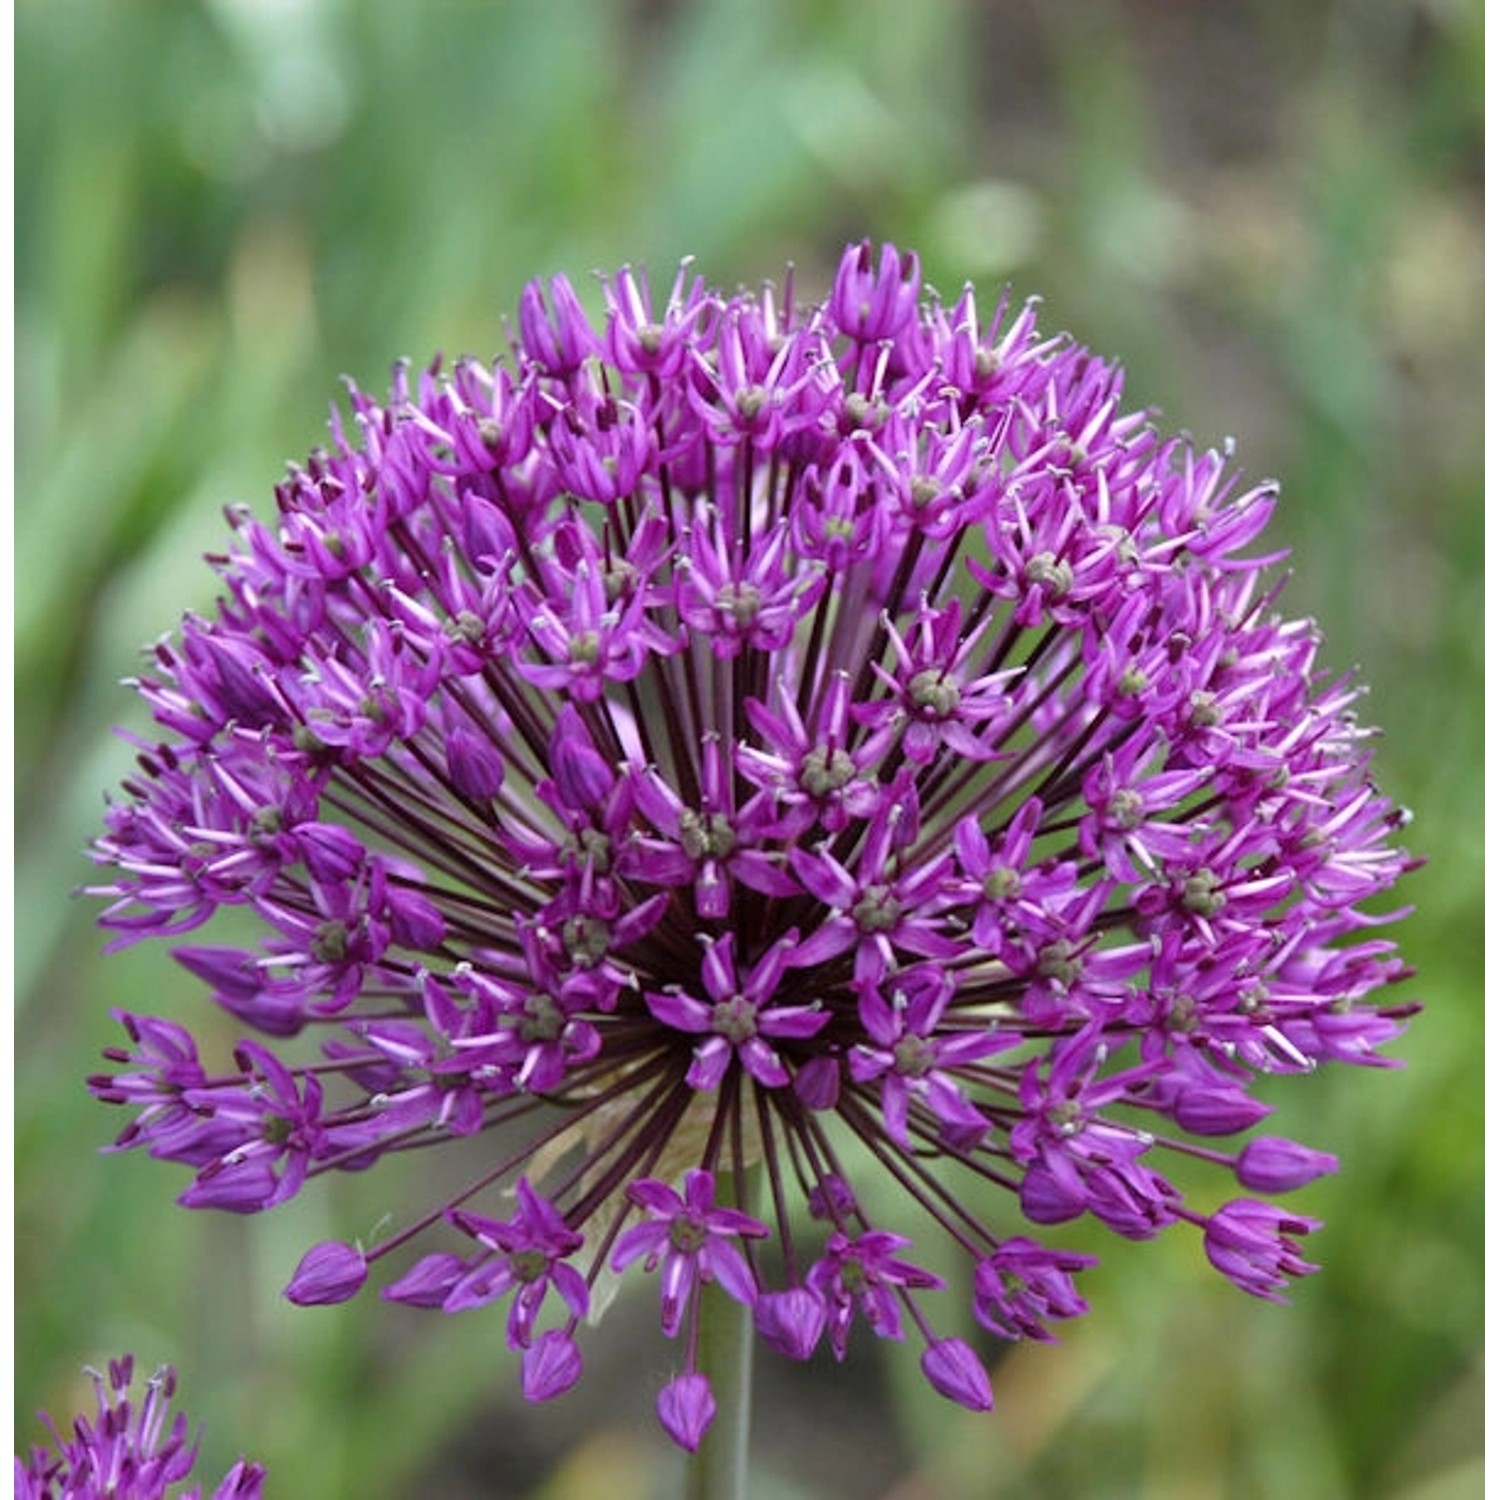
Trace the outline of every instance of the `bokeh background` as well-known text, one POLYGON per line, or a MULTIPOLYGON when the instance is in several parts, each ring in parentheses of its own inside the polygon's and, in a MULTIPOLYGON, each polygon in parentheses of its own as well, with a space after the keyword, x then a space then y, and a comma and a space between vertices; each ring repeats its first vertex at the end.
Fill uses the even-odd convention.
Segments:
POLYGON ((714 283, 756 282, 795 259, 806 289, 820 292, 844 242, 868 234, 917 247, 937 288, 1043 294, 1044 322, 1126 362, 1129 396, 1207 443, 1232 433, 1248 475, 1285 481, 1276 537, 1297 551, 1290 606, 1321 617, 1330 663, 1360 665, 1386 789, 1417 812, 1408 842, 1430 861, 1404 888, 1416 911, 1400 930, 1426 1012, 1393 1049, 1404 1069, 1323 1075, 1283 1089, 1285 1131, 1343 1155, 1345 1170, 1296 1202, 1328 1223, 1290 1310, 1252 1302, 1212 1274, 1186 1231, 1147 1247, 1073 1234, 1106 1262, 1087 1279, 1093 1316, 997 1364, 998 1411, 978 1418, 932 1397, 908 1353, 867 1344, 844 1370, 761 1359, 754 1493, 763 1500, 937 1500, 965 1496, 1459 1500, 1480 1494, 1481 1016, 1480 0, 810 0, 522 0, 499 4, 332 0, 19 0, 16 11, 17 415, 17 1444, 38 1436, 32 1412, 80 1404, 80 1364, 126 1349, 176 1364, 216 1474, 242 1449, 271 1464, 275 1496, 641 1500, 670 1490, 674 1460, 650 1413, 651 1307, 619 1308, 585 1349, 590 1375, 571 1397, 538 1412, 522 1407, 496 1314, 410 1315, 375 1300, 304 1313, 277 1295, 307 1241, 372 1226, 394 1190, 390 1166, 248 1222, 176 1209, 176 1168, 98 1152, 123 1121, 83 1091, 118 1005, 203 1017, 197 988, 155 947, 104 960, 80 886, 102 795, 130 763, 110 725, 140 721, 119 681, 186 607, 207 607, 223 503, 267 505, 283 463, 315 446, 342 371, 377 389, 395 356, 495 352, 526 278, 645 262, 664 285, 685 252, 714 283))

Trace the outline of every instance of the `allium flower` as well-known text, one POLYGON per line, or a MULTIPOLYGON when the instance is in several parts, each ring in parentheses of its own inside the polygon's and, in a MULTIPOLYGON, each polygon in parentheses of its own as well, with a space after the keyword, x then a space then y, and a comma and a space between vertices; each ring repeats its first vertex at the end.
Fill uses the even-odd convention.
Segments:
POLYGON ((226 910, 261 922, 259 946, 194 941, 173 951, 225 1011, 263 1035, 211 1067, 184 1026, 138 1014, 95 1092, 136 1112, 119 1140, 193 1169, 183 1203, 251 1213, 289 1199, 317 1177, 472 1140, 468 1185, 403 1209, 376 1243, 313 1246, 287 1289, 297 1303, 343 1301, 379 1272, 387 1298, 451 1311, 503 1300, 527 1395, 542 1400, 580 1376, 579 1324, 602 1311, 619 1276, 658 1278, 664 1332, 681 1349, 657 1408, 676 1441, 694 1447, 716 1410, 697 1350, 704 1285, 750 1304, 764 1342, 803 1359, 826 1337, 841 1357, 855 1328, 918 1341, 930 1383, 965 1406, 989 1404, 988 1378, 962 1332, 933 1326, 917 1225, 930 1219, 972 1258, 976 1320, 1004 1337, 1051 1338, 1044 1322, 1085 1311, 1071 1278, 1089 1258, 1012 1233, 1090 1215, 1135 1240, 1185 1221, 1205 1230, 1210 1261, 1259 1296, 1310 1269, 1287 1246, 1311 1221, 1242 1199, 1207 1217, 1186 1205, 1170 1174, 1179 1153, 1218 1163, 1253 1192, 1297 1187, 1334 1159, 1276 1136, 1229 1153, 1213 1145, 1267 1116, 1256 1083, 1333 1061, 1377 1064, 1406 1012, 1369 999, 1403 970, 1369 905, 1412 862, 1388 841, 1404 819, 1371 785, 1352 684, 1319 668, 1314 625, 1284 615, 1258 539, 1276 495, 1123 406, 1121 371, 1064 339, 1039 337, 1031 304, 982 320, 971 289, 950 307, 923 297, 916 257, 863 244, 846 252, 826 303, 797 305, 791 288, 720 295, 682 270, 663 303, 629 270, 605 282, 602 331, 563 277, 526 289, 511 359, 398 372, 384 404, 351 385, 330 444, 277 487, 274 525, 236 509, 214 616, 189 616, 134 683, 159 722, 96 847, 115 940, 183 939, 226 910), (910 1219, 884 1221, 859 1186, 884 1172, 910 1196, 910 1219))
MULTIPOLYGON (((79 1414, 66 1436, 46 1413, 41 1419, 54 1439, 50 1447, 33 1447, 28 1460, 15 1457, 15 1493, 19 1500, 167 1500, 200 1500, 200 1487, 177 1488, 191 1478, 198 1456, 198 1439, 189 1440, 187 1419, 181 1412, 169 1418, 169 1406, 176 1389, 175 1372, 162 1367, 148 1380, 138 1402, 130 1394, 134 1365, 132 1356, 109 1363, 107 1376, 89 1369, 96 1393, 97 1411, 93 1418, 79 1414)), ((266 1473, 258 1463, 238 1460, 213 1492, 213 1500, 260 1500, 266 1473)))

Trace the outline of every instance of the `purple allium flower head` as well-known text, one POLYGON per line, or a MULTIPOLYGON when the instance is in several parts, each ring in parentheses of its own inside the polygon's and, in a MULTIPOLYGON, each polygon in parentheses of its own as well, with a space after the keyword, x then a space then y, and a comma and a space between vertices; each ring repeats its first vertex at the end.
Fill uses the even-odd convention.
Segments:
MULTIPOLYGON (((203 1492, 197 1484, 179 1489, 191 1478, 198 1456, 198 1439, 190 1438, 185 1414, 168 1415, 176 1384, 175 1372, 164 1366, 146 1381, 143 1394, 131 1396, 134 1360, 128 1355, 109 1363, 107 1375, 90 1369, 97 1404, 94 1416, 78 1414, 66 1434, 44 1413, 41 1419, 53 1438, 50 1447, 33 1447, 27 1459, 15 1458, 15 1493, 19 1500, 128 1500, 199 1500, 203 1492)), ((239 1459, 214 1490, 212 1500, 260 1500, 266 1475, 261 1464, 239 1459)))
POLYGON ((1032 304, 981 318, 972 289, 950 307, 923 293, 916 256, 862 243, 845 252, 826 301, 798 305, 791 285, 721 295, 682 267, 663 300, 632 270, 605 280, 601 328, 563 276, 526 288, 510 357, 398 370, 388 399, 351 387, 329 443, 278 485, 273 523, 235 509, 213 616, 189 616, 133 682, 158 721, 95 849, 115 944, 166 937, 221 1010, 261 1034, 217 1066, 183 1025, 134 1014, 94 1091, 134 1113, 119 1140, 192 1170, 183 1203, 247 1213, 277 1205, 325 1174, 437 1149, 476 1160, 370 1244, 314 1246, 290 1282, 293 1301, 335 1302, 375 1274, 389 1299, 454 1311, 504 1299, 527 1396, 545 1400, 580 1378, 579 1325, 603 1312, 621 1276, 658 1278, 663 1331, 681 1350, 657 1409, 676 1442, 694 1446, 715 1410, 695 1345, 706 1284, 750 1306, 762 1339, 798 1359, 827 1339, 841 1358, 857 1321, 886 1339, 917 1338, 931 1384, 965 1406, 988 1404, 987 1375, 957 1330, 933 1327, 918 1223, 950 1235, 973 1262, 975 1317, 1004 1338, 1050 1339, 1047 1323, 1085 1311, 1071 1279, 1088 1258, 1013 1233, 1092 1215, 1129 1239, 1196 1224, 1215 1267, 1258 1296, 1309 1269, 1289 1246, 1312 1222, 1251 1201, 1193 1209, 1172 1179, 1179 1153, 1216 1163, 1256 1193, 1297 1188, 1335 1162, 1280 1136, 1219 1150, 1271 1112, 1256 1084, 1328 1062, 1376 1063, 1408 1012, 1373 998, 1404 970, 1372 904, 1412 862, 1391 842, 1404 817, 1374 789, 1352 683, 1319 666, 1315 626, 1285 612, 1262 534, 1277 494, 1124 406, 1121 372, 1066 339, 1040 337, 1032 304), (909 1196, 911 1221, 885 1222, 862 1185, 884 1172, 909 1196), (262 925, 260 943, 192 937, 224 911, 262 925))

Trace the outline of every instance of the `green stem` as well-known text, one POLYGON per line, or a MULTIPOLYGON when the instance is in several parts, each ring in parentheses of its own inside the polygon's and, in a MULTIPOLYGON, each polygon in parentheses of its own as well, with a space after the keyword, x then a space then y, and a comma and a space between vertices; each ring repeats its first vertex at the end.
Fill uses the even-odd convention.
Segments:
POLYGON ((696 1453, 688 1461, 687 1500, 744 1500, 748 1493, 748 1465, 753 1337, 750 1309, 731 1298, 717 1284, 702 1288, 699 1315, 698 1367, 711 1383, 718 1410, 696 1453))
MULTIPOLYGON (((697 1331, 697 1369, 710 1380, 717 1411, 696 1452, 688 1461, 686 1500, 746 1500, 748 1489, 753 1333, 751 1309, 734 1300, 716 1283, 701 1287, 697 1331)), ((731 1202, 747 1212, 751 1210, 759 1173, 729 1170, 718 1173, 718 1202, 731 1202)))

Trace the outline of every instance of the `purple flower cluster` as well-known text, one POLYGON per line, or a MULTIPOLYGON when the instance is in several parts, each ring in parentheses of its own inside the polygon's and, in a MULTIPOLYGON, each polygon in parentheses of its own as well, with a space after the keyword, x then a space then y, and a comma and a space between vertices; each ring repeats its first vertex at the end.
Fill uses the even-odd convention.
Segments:
POLYGON ((252 1213, 292 1198, 310 1178, 489 1133, 471 1179, 373 1243, 314 1246, 287 1287, 297 1303, 341 1302, 394 1263, 384 1297, 451 1311, 505 1299, 528 1398, 557 1396, 581 1374, 575 1335, 632 1266, 659 1278, 663 1333, 681 1344, 679 1371, 657 1406, 672 1437, 693 1448, 714 1412, 696 1350, 705 1283, 748 1305, 767 1344, 803 1359, 825 1338, 840 1359, 856 1326, 919 1342, 935 1389, 975 1409, 991 1402, 986 1369, 964 1338, 934 1329, 921 1294, 942 1284, 859 1191, 871 1170, 888 1176, 973 1259, 973 1316, 1003 1338, 1050 1338, 1046 1323, 1085 1311, 1071 1278, 1091 1260, 1006 1231, 1093 1216, 1133 1240, 1188 1222, 1232 1282, 1272 1300, 1310 1267, 1290 1242, 1313 1222, 1250 1198, 1195 1212, 1168 1175, 1175 1156, 1215 1161, 1250 1192, 1278 1194, 1335 1168, 1334 1158, 1274 1136, 1221 1146, 1268 1115, 1256 1082, 1330 1061, 1376 1063, 1406 1012, 1368 999, 1403 970, 1368 904, 1412 862, 1388 841, 1405 819, 1372 786, 1351 683, 1318 669, 1316 628, 1277 611, 1279 584, 1253 549, 1276 495, 1121 405, 1122 373, 1065 339, 1039 337, 1031 305, 983 320, 970 289, 950 308, 922 293, 915 256, 851 247, 824 303, 797 305, 792 286, 722 296, 682 270, 663 303, 629 270, 605 281, 602 332, 563 277, 525 290, 511 359, 398 372, 386 405, 353 387, 331 443, 279 485, 273 526, 235 510, 214 617, 190 616, 135 683, 159 725, 96 847, 116 941, 185 937, 225 909, 254 915, 266 934, 256 948, 194 942, 173 950, 224 1011, 261 1034, 215 1069, 180 1024, 136 1014, 96 1094, 135 1111, 119 1141, 194 1169, 182 1203, 252 1213))
MULTIPOLYGON (((110 1363, 107 1377, 90 1369, 98 1403, 95 1418, 78 1415, 66 1437, 44 1413, 42 1420, 54 1438, 52 1447, 34 1447, 27 1461, 15 1458, 14 1475, 16 1500, 167 1500, 169 1493, 179 1500, 200 1500, 200 1487, 174 1488, 192 1477, 198 1454, 197 1440, 189 1441, 186 1416, 179 1413, 169 1421, 168 1410, 177 1383, 171 1368, 160 1369, 148 1381, 138 1405, 130 1397, 134 1365, 131 1355, 110 1363)), ((240 1459, 213 1492, 213 1500, 261 1500, 266 1471, 258 1464, 240 1459)))

